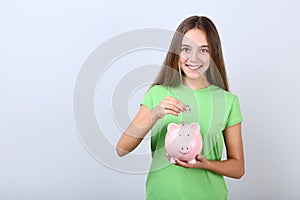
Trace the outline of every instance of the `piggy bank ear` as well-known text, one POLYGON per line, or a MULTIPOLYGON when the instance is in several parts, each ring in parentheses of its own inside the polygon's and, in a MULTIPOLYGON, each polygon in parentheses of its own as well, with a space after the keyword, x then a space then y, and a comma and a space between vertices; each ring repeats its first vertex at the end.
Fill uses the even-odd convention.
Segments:
POLYGON ((177 129, 179 129, 179 126, 178 125, 174 123, 170 123, 167 128, 168 133, 169 132, 172 132, 177 129))
POLYGON ((196 132, 200 132, 200 125, 199 124, 194 122, 195 123, 191 123, 188 127, 189 129, 196 132))

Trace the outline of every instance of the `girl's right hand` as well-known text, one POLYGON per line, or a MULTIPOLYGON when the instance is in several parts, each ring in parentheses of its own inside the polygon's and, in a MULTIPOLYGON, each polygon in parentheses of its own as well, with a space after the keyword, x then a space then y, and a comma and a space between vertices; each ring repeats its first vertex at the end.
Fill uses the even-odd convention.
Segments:
POLYGON ((152 114, 160 119, 164 117, 167 114, 171 114, 175 116, 178 116, 180 112, 184 112, 188 109, 189 109, 187 105, 184 104, 184 103, 177 99, 169 96, 167 96, 162 100, 158 106, 154 107, 151 111, 152 114))

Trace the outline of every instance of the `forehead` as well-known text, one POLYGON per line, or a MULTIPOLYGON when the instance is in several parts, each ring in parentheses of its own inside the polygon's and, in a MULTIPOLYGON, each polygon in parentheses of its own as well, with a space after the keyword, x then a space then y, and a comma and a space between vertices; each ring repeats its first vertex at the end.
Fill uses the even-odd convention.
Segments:
POLYGON ((186 44, 192 46, 198 46, 207 45, 208 43, 207 41, 205 32, 199 29, 195 28, 196 29, 191 29, 186 32, 183 38, 182 43, 182 44, 186 44))

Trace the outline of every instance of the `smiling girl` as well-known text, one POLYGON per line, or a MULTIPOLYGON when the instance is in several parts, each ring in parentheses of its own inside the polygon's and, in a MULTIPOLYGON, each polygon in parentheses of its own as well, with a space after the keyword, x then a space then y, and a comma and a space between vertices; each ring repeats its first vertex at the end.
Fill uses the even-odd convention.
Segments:
POLYGON ((138 112, 133 120, 121 137, 116 148, 119 156, 123 156, 135 149, 151 129, 151 138, 152 162, 150 171, 147 178, 146 187, 146 196, 148 200, 173 199, 185 199, 189 200, 198 199, 218 200, 227 199, 228 193, 224 177, 241 178, 244 174, 244 158, 241 128, 242 117, 237 96, 229 92, 220 39, 216 28, 212 21, 206 17, 200 16, 193 16, 184 20, 179 26, 174 35, 160 73, 146 94, 138 112), (180 123, 183 119, 187 122, 199 122, 203 139, 203 149, 196 158, 197 162, 193 165, 176 159, 176 165, 170 164, 165 149, 164 142, 168 123, 180 123), (223 143, 226 148, 226 159, 222 160, 223 143), (185 115, 185 111, 190 107, 192 112, 185 115))

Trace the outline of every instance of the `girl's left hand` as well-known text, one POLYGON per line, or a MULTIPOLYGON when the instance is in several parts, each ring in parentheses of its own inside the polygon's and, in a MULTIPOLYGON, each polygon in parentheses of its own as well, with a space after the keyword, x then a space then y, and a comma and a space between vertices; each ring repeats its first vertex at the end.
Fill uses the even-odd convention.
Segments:
POLYGON ((176 165, 181 166, 187 168, 206 168, 209 163, 209 162, 204 156, 198 155, 196 157, 196 163, 194 164, 188 164, 187 162, 179 160, 180 159, 175 159, 176 161, 176 165))

